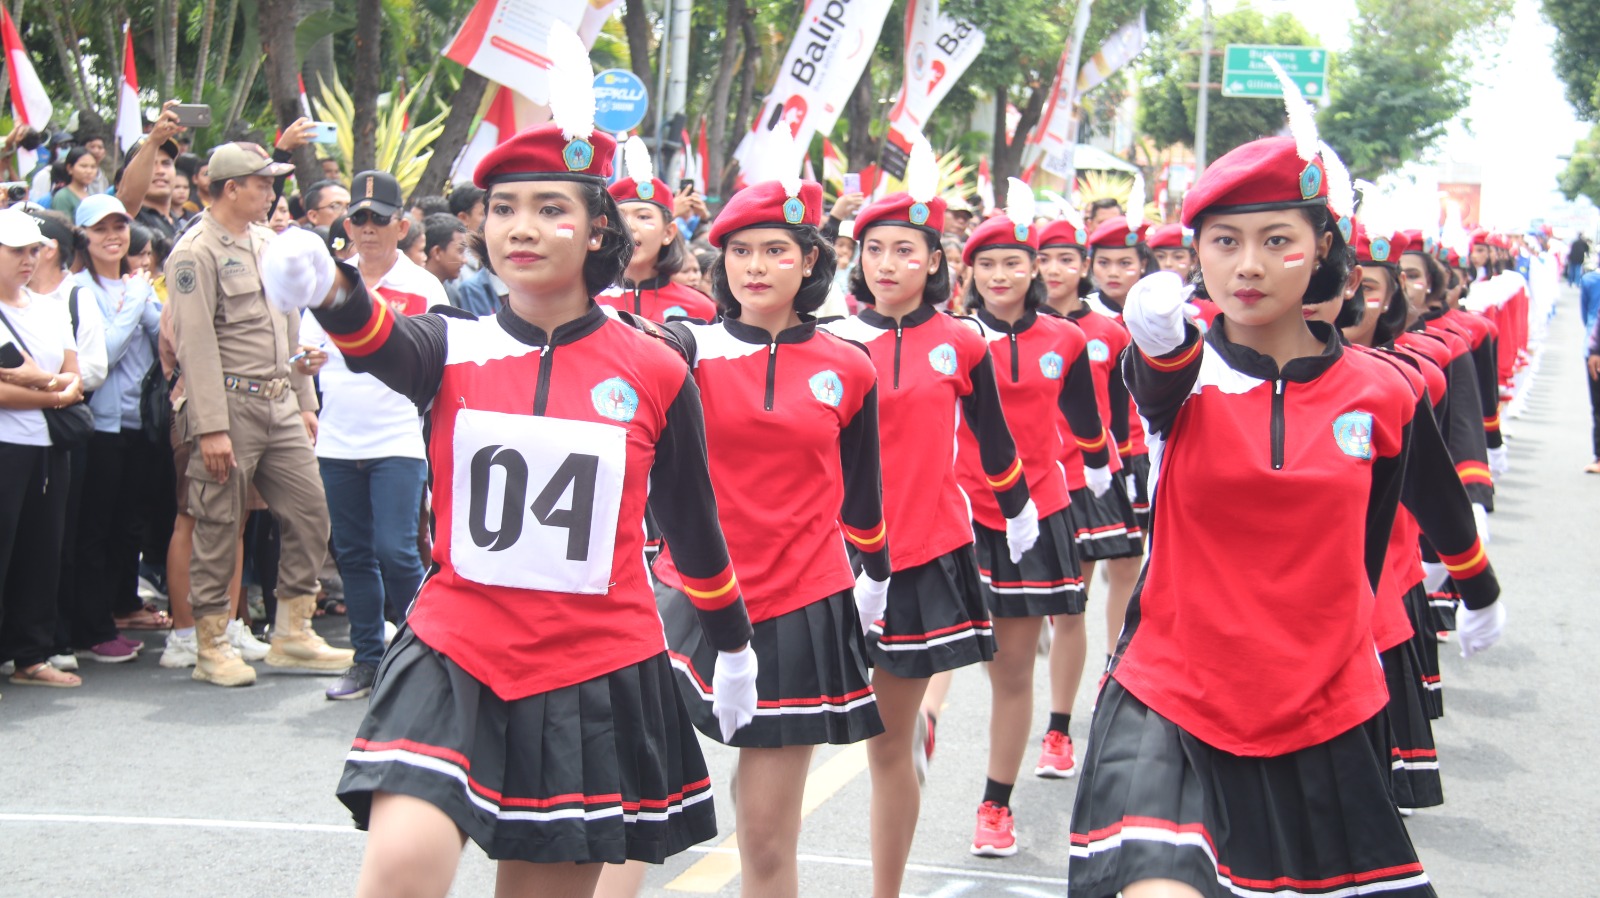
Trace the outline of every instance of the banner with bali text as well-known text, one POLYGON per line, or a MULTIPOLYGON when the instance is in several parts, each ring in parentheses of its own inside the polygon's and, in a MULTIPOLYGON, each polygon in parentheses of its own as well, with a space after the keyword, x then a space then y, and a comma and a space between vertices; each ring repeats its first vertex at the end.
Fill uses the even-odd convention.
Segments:
POLYGON ((937 0, 907 0, 905 24, 905 72, 901 91, 888 116, 889 130, 884 150, 883 167, 897 178, 902 177, 913 140, 924 131, 928 118, 980 53, 985 43, 985 34, 972 23, 942 14, 937 0))

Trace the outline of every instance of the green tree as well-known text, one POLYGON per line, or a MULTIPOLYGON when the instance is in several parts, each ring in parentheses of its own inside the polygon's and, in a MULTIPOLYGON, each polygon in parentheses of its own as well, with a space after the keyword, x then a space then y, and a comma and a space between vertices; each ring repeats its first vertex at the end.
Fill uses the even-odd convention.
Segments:
MULTIPOLYGON (((1200 20, 1191 16, 1178 31, 1153 41, 1145 56, 1145 78, 1137 121, 1139 130, 1163 147, 1176 143, 1194 145, 1198 92, 1192 87, 1199 79, 1200 20)), ((1254 139, 1280 132, 1285 125, 1283 103, 1274 99, 1226 97, 1216 90, 1210 92, 1208 112, 1207 158, 1215 159, 1233 148, 1254 139)), ((1268 15, 1247 5, 1214 19, 1214 46, 1220 50, 1230 43, 1302 46, 1316 46, 1312 36, 1291 13, 1268 15)), ((1221 58, 1214 58, 1210 73, 1214 83, 1222 81, 1221 58)))
POLYGON ((1357 15, 1350 25, 1351 48, 1339 56, 1340 65, 1330 85, 1332 104, 1318 118, 1325 139, 1338 150, 1354 176, 1371 180, 1414 159, 1433 145, 1470 100, 1469 74, 1499 36, 1495 24, 1511 14, 1511 0, 1460 0, 1447 4, 1407 0, 1357 0, 1357 15))
POLYGON ((1569 201, 1581 196, 1589 198, 1593 203, 1600 204, 1600 124, 1596 124, 1586 137, 1578 141, 1563 172, 1558 177, 1558 187, 1569 201))
POLYGON ((1543 0, 1543 13, 1557 30, 1553 59, 1558 76, 1565 82, 1567 99, 1581 118, 1590 121, 1600 121, 1600 11, 1591 0, 1543 0))

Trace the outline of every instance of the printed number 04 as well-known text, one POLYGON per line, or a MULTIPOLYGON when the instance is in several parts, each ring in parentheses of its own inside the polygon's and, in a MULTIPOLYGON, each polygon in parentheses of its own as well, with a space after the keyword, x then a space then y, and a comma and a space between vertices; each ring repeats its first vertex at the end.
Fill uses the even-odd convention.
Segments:
MULTIPOLYGON (((523 521, 522 509, 527 497, 529 472, 527 461, 518 450, 492 445, 479 450, 473 457, 470 468, 471 491, 468 526, 475 545, 493 552, 502 551, 514 545, 522 535, 523 521), (498 530, 488 529, 488 512, 491 472, 496 465, 504 469, 505 479, 498 530)), ((566 529, 568 533, 566 556, 568 561, 588 561, 599 458, 595 455, 572 453, 567 456, 528 508, 540 525, 566 529), (570 484, 573 490, 570 508, 557 508, 557 504, 566 493, 570 484)))

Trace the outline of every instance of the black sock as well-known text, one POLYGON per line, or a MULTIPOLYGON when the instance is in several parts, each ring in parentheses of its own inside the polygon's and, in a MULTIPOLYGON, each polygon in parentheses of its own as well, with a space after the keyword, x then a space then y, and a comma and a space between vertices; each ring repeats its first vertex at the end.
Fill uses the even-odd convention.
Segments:
POLYGON ((992 779, 986 779, 985 791, 983 800, 1001 807, 1009 807, 1009 801, 1014 785, 1010 784, 1000 783, 992 779))
POLYGON ((1068 734, 1071 717, 1070 713, 1062 713, 1050 712, 1049 719, 1048 730, 1068 734))

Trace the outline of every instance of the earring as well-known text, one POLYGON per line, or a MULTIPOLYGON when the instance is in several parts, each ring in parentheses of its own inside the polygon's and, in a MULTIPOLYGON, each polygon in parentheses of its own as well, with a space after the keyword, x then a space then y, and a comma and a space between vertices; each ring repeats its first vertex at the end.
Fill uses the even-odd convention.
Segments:
POLYGON ((803 275, 808 277, 811 273, 811 269, 808 268, 803 271, 803 275))

